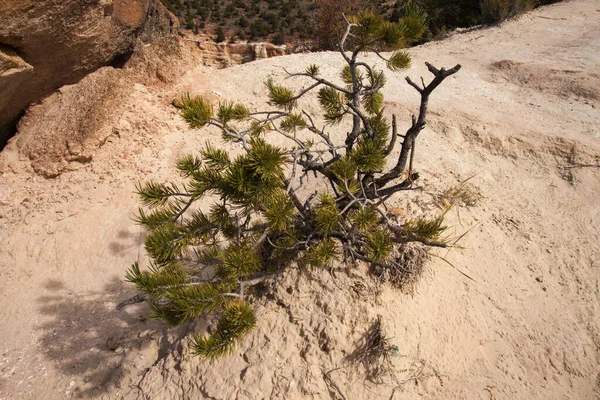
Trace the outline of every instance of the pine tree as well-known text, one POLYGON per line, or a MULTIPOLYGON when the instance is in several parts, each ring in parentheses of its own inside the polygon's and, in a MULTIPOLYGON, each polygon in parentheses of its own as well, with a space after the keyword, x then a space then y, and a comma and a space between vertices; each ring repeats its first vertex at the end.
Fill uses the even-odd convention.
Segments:
POLYGON ((223 29, 221 26, 219 26, 216 31, 215 41, 216 43, 220 43, 224 41, 226 39, 224 30, 223 29))
POLYGON ((137 221, 149 230, 144 245, 153 262, 143 271, 136 263, 127 271, 126 280, 134 284, 141 293, 121 306, 138 301, 147 301, 153 315, 172 325, 180 325, 209 312, 221 317, 211 336, 196 335, 191 342, 194 353, 209 359, 231 353, 239 340, 257 324, 249 297, 253 287, 276 276, 292 265, 303 267, 331 267, 336 260, 351 263, 361 261, 380 268, 401 268, 393 254, 398 247, 409 242, 420 242, 426 245, 445 247, 443 217, 414 219, 400 225, 391 221, 384 210, 386 200, 395 193, 411 188, 418 176, 413 164, 416 138, 425 125, 429 96, 438 85, 461 68, 459 64, 448 70, 427 64, 434 80, 421 86, 406 78, 422 97, 419 111, 405 135, 398 134, 395 116, 391 124, 384 116, 382 89, 386 82, 385 74, 360 60, 360 53, 371 51, 383 59, 390 70, 400 71, 410 66, 410 56, 401 47, 420 38, 426 23, 424 10, 410 4, 404 8, 404 17, 394 24, 368 11, 346 20, 346 29, 339 43, 339 51, 345 63, 338 83, 322 78, 317 65, 310 65, 305 71, 288 74, 310 81, 310 85, 298 92, 269 80, 266 84, 273 111, 253 112, 243 104, 224 102, 214 106, 201 97, 184 96, 178 104, 183 118, 192 129, 200 129, 208 125, 219 127, 224 141, 237 143, 244 152, 234 157, 209 143, 198 155, 187 155, 179 159, 176 166, 183 178, 183 183, 161 183, 150 181, 138 185, 137 190, 142 202, 137 221), (298 99, 315 92, 323 112, 324 126, 298 106, 298 99), (309 175, 318 177, 328 184, 328 189, 302 197, 297 193, 309 175), (329 133, 345 118, 353 121, 344 142, 336 144, 329 133), (265 139, 265 133, 283 135, 290 147, 275 146, 265 139), (391 168, 386 170, 387 161, 398 146, 400 151, 391 168), (386 51, 394 51, 388 59, 382 55, 386 51), (199 209, 200 202, 212 206, 199 209))

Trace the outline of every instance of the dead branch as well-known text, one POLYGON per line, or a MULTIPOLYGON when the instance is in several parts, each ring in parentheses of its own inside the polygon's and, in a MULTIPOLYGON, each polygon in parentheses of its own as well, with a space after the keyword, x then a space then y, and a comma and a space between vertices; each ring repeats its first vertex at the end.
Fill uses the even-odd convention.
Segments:
MULTIPOLYGON (((428 85, 421 87, 415 83, 407 76, 406 81, 420 93, 421 99, 418 117, 413 116, 411 126, 405 134, 397 164, 387 173, 375 180, 376 185, 382 188, 391 181, 400 177, 406 167, 411 150, 418 135, 424 128, 426 124, 426 119, 430 94, 448 77, 454 74, 460 70, 461 66, 460 63, 448 70, 441 68, 439 70, 427 62, 426 64, 429 70, 435 77, 428 85)), ((373 191, 371 191, 370 195, 373 195, 373 191)))

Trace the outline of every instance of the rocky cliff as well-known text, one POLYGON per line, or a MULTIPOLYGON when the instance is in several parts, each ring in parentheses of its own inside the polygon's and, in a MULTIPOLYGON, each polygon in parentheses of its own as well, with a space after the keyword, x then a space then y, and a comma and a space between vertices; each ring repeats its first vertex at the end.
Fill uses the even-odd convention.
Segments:
POLYGON ((172 85, 189 69, 190 65, 202 64, 202 53, 192 44, 182 41, 176 36, 155 39, 152 44, 138 48, 123 68, 103 67, 87 75, 76 84, 63 86, 29 107, 18 122, 18 132, 5 148, 2 153, 11 153, 14 148, 19 156, 38 173, 48 178, 56 176, 65 171, 79 168, 91 162, 96 151, 112 136, 118 136, 125 130, 129 129, 128 123, 122 120, 124 111, 128 107, 136 107, 137 101, 135 97, 136 87, 149 87, 162 90, 172 85))
POLYGON ((28 105, 64 85, 76 83, 92 71, 107 65, 119 66, 130 56, 137 43, 146 43, 157 37, 168 35, 177 29, 178 22, 164 7, 159 0, 101 0, 97 1, 81 0, 3 0, 0 4, 0 98, 0 149, 14 130, 16 120, 28 105))
POLYGON ((285 55, 289 53, 285 45, 280 46, 265 42, 249 43, 215 43, 211 41, 198 41, 187 39, 195 44, 200 51, 202 55, 204 65, 222 67, 230 66, 263 59, 285 55))

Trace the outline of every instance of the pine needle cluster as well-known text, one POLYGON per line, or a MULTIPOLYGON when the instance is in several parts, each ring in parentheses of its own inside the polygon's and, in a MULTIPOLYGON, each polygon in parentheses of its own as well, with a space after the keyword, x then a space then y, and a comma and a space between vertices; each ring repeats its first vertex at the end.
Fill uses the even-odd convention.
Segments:
POLYGON ((153 262, 144 270, 134 263, 125 278, 136 286, 150 306, 153 316, 173 325, 183 324, 204 314, 218 314, 220 319, 211 336, 195 335, 190 344, 195 354, 211 359, 230 353, 238 342, 257 324, 249 299, 252 288, 270 279, 291 265, 315 268, 333 266, 335 261, 362 262, 381 267, 395 265, 394 249, 408 242, 421 242, 429 246, 447 246, 440 238, 445 229, 442 215, 433 219, 408 220, 401 224, 394 223, 387 217, 386 202, 392 195, 411 188, 418 177, 413 166, 415 140, 425 124, 429 95, 447 77, 458 71, 460 65, 448 70, 427 66, 435 78, 427 85, 419 86, 407 78, 408 83, 421 94, 421 105, 410 129, 403 135, 384 116, 382 89, 387 81, 384 73, 360 60, 360 54, 369 50, 381 57, 393 72, 410 66, 410 55, 401 48, 420 39, 426 26, 426 14, 417 5, 406 3, 404 17, 397 23, 391 23, 372 13, 364 12, 347 19, 347 28, 338 45, 345 63, 337 83, 321 77, 318 65, 310 65, 305 71, 288 74, 310 81, 310 86, 298 92, 270 80, 266 82, 270 103, 276 110, 255 113, 243 104, 226 102, 215 105, 200 97, 183 96, 178 103, 183 118, 191 128, 199 129, 209 125, 219 128, 223 140, 240 145, 243 152, 235 157, 209 143, 197 155, 184 155, 176 163, 182 182, 162 183, 151 181, 138 184, 137 191, 142 204, 136 220, 148 230, 145 247, 153 262), (319 127, 316 118, 299 108, 298 100, 314 91, 321 106, 324 125, 319 127), (343 143, 335 143, 329 133, 344 119, 352 119, 352 125, 343 143), (313 177, 327 183, 328 189, 312 194, 300 189, 313 177), (288 145, 279 147, 269 143, 266 135, 283 135, 288 145))

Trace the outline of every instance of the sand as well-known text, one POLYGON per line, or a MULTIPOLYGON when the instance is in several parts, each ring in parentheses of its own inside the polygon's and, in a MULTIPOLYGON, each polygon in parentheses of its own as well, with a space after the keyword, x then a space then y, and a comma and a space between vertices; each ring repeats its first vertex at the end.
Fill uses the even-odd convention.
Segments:
MULTIPOLYGON (((428 78, 424 61, 449 68, 458 62, 464 67, 432 94, 429 124, 419 138, 416 159, 424 188, 417 201, 412 196, 396 195, 389 204, 404 208, 410 216, 439 210, 439 194, 469 177, 474 200, 459 202, 447 216, 453 234, 466 233, 458 248, 436 252, 413 296, 373 281, 364 267, 306 271, 291 268, 271 288, 269 295, 253 300, 259 324, 230 357, 212 363, 190 356, 184 336, 193 331, 200 332, 215 321, 209 317, 175 330, 150 319, 143 303, 117 312, 114 305, 136 293, 122 277, 132 261, 148 262, 143 249, 143 230, 132 221, 139 203, 133 193, 136 181, 151 178, 161 181, 176 177, 173 166, 178 156, 201 148, 205 142, 221 143, 213 130, 192 131, 185 126, 169 102, 185 90, 219 99, 241 100, 258 109, 265 106, 266 90, 261 82, 270 77, 280 81, 287 70, 300 70, 313 62, 322 66, 323 75, 334 78, 342 65, 337 53, 302 54, 270 59, 220 70, 193 66, 172 85, 134 84, 111 135, 88 163, 77 164, 52 180, 37 175, 15 145, 9 145, 0 156, 0 399, 61 399, 73 397, 116 399, 280 399, 591 399, 600 397, 600 97, 600 7, 595 0, 577 0, 544 7, 496 27, 472 30, 412 49, 413 67, 401 74, 387 73, 386 110, 397 114, 403 130, 418 105, 416 93, 402 77, 428 78), (376 383, 366 380, 364 368, 347 360, 379 314, 392 341, 399 349, 391 373, 376 383)), ((315 101, 305 101, 305 107, 317 112, 315 101)))

